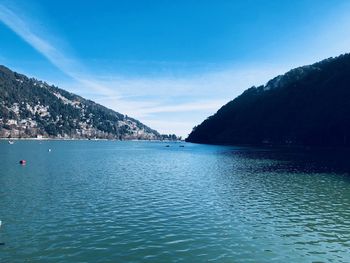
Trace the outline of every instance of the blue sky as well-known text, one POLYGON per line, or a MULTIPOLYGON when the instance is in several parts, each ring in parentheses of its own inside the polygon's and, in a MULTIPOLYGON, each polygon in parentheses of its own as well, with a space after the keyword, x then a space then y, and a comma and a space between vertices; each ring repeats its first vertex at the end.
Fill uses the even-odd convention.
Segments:
POLYGON ((0 0, 0 63, 14 70, 37 78, 98 102, 117 111, 136 118, 163 133, 174 133, 185 136, 198 124, 224 104, 251 86, 266 83, 269 79, 294 67, 311 63, 350 51, 350 2, 346 0, 300 0, 290 1, 268 0, 216 1, 196 0, 176 1, 164 0, 94 1, 0 0))

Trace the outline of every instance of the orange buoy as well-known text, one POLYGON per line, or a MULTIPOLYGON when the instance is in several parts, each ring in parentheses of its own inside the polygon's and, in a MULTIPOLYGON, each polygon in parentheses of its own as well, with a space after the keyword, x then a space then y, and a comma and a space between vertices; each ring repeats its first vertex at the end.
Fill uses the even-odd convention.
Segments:
POLYGON ((26 164, 26 160, 21 160, 18 162, 22 165, 25 165, 26 164))

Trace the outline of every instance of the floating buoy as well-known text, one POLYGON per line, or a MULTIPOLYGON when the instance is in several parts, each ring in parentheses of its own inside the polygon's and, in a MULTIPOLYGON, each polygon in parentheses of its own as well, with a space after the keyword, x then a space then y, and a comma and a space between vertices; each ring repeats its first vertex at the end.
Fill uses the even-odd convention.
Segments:
POLYGON ((51 152, 51 149, 48 149, 48 152, 51 152))
MULTIPOLYGON (((0 241, 0 245, 5 245, 5 243, 1 242, 0 241)), ((0 228, 2 224, 2 223, 1 219, 0 222, 0 228)))
POLYGON ((21 160, 18 162, 22 165, 26 165, 26 160, 21 160))

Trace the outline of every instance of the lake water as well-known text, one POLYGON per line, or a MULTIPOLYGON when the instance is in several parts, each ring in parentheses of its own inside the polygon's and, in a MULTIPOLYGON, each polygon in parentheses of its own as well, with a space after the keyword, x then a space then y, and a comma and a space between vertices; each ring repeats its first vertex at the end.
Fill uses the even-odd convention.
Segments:
POLYGON ((167 143, 151 142, 78 141, 18 141, 13 146, 2 140, 0 144, 0 218, 3 224, 0 230, 0 242, 5 242, 0 247, 0 262, 211 262, 350 262, 350 183, 348 153, 318 152, 290 150, 244 148, 176 143, 169 143, 170 147, 165 147, 167 143), (22 166, 17 163, 21 159, 27 159, 27 166, 22 166))

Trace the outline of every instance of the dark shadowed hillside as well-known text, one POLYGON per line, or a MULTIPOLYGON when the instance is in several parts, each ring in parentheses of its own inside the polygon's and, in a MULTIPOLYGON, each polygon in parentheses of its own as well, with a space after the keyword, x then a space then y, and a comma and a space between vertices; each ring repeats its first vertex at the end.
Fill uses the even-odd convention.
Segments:
POLYGON ((76 95, 32 78, 14 72, 3 66, 0 66, 0 137, 20 137, 24 138, 33 137, 70 138, 98 138, 121 139, 159 139, 163 137, 156 131, 148 127, 136 120, 76 95))
POLYGON ((253 144, 294 145, 344 147, 350 146, 350 55, 346 54, 335 58, 327 59, 315 64, 294 69, 269 81, 266 85, 248 89, 241 95, 224 106, 215 114, 193 129, 186 141, 190 142, 216 144, 253 144))

